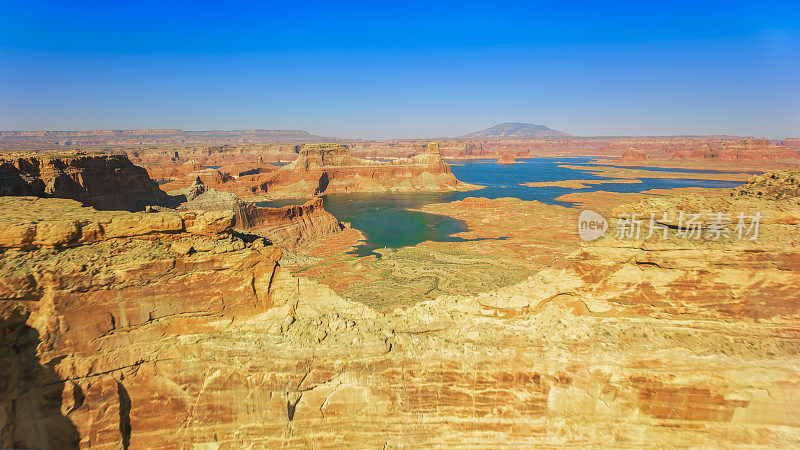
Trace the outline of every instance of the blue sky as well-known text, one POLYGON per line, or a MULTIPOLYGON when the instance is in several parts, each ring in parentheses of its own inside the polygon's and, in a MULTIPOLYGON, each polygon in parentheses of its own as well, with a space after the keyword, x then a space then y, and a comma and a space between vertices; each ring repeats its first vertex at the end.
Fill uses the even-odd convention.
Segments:
POLYGON ((537 122, 578 135, 738 134, 778 138, 800 135, 800 5, 796 2, 718 2, 694 3, 510 2, 223 2, 16 2, 0 1, 0 129, 94 129, 123 128, 244 129, 303 129, 321 135, 366 138, 457 136, 502 122, 537 122))

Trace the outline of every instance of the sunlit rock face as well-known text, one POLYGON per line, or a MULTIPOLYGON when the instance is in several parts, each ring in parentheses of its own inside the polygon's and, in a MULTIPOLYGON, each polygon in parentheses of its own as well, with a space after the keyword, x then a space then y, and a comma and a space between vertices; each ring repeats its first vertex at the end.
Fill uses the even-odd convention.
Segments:
POLYGON ((316 197, 301 205, 292 205, 278 208, 250 207, 245 211, 249 231, 268 238, 271 242, 288 247, 293 247, 314 241, 323 241, 327 236, 336 234, 350 225, 341 223, 331 214, 324 209, 322 198, 316 197))
MULTIPOLYGON (((291 154, 280 154, 282 159, 291 156, 292 162, 282 167, 273 166, 264 162, 263 156, 249 153, 241 154, 232 148, 224 148, 211 160, 209 155, 199 157, 204 161, 216 161, 226 156, 230 159, 218 168, 204 167, 197 168, 192 161, 186 161, 181 157, 163 156, 157 164, 147 164, 151 175, 164 181, 163 190, 170 191, 188 188, 198 176, 205 184, 221 191, 233 193, 242 198, 268 195, 272 197, 307 197, 326 193, 345 192, 430 191, 468 190, 476 187, 458 181, 451 173, 450 166, 443 161, 437 143, 431 143, 406 158, 393 158, 391 162, 358 158, 354 156, 346 145, 327 143, 294 146, 291 154)), ((154 158, 151 153, 136 153, 137 157, 142 160, 154 158)))
POLYGON ((791 164, 796 165, 800 160, 800 153, 791 139, 775 144, 766 139, 719 138, 711 137, 699 137, 697 138, 629 138, 613 140, 600 148, 601 152, 611 154, 622 152, 621 161, 640 161, 646 159, 677 160, 682 161, 712 161, 722 163, 740 162, 771 165, 775 169, 781 164, 791 164))
POLYGON ((171 191, 172 195, 187 199, 176 208, 180 211, 231 211, 235 217, 234 225, 237 229, 263 237, 268 238, 271 243, 285 247, 294 248, 342 231, 347 225, 339 222, 334 216, 324 209, 322 198, 316 197, 300 205, 291 205, 277 208, 260 207, 253 203, 245 201, 232 193, 219 191, 204 184, 199 176, 192 185, 183 190, 171 191))
POLYGON ((621 161, 639 161, 647 159, 647 155, 645 151, 631 147, 625 150, 620 158, 621 161))
POLYGON ((303 147, 295 161, 270 174, 271 178, 263 183, 261 189, 265 192, 276 196, 307 195, 341 192, 428 191, 465 190, 475 187, 458 181, 451 172, 448 164, 444 163, 439 152, 438 144, 432 143, 422 153, 412 157, 385 162, 360 159, 352 155, 346 146, 338 144, 312 144, 303 147))
POLYGON ((798 301, 792 287, 798 285, 798 198, 761 198, 745 195, 660 197, 615 209, 607 236, 582 246, 561 268, 542 271, 520 283, 475 295, 442 297, 383 314, 339 296, 322 284, 290 276, 280 265, 281 251, 261 240, 235 234, 233 214, 182 212, 133 213, 96 211, 66 199, 3 198, 0 234, 0 352, 8 363, 0 367, 0 423, 2 447, 138 447, 349 446, 380 447, 423 446, 650 446, 663 444, 712 446, 752 445, 788 447, 800 445, 800 337, 798 301), (760 237, 752 241, 616 239, 616 217, 653 210, 705 212, 742 209, 762 211, 760 237))

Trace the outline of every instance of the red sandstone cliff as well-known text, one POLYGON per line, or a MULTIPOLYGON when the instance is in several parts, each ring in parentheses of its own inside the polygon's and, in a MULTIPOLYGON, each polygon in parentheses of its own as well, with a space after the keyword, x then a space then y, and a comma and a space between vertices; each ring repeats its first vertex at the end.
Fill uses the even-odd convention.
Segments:
POLYGON ((312 242, 342 231, 346 227, 324 208, 322 198, 312 199, 302 205, 293 205, 277 208, 261 207, 241 199, 233 193, 218 191, 206 185, 197 177, 192 185, 185 189, 171 192, 177 196, 187 199, 176 208, 180 211, 231 211, 235 218, 233 224, 237 229, 268 238, 274 244, 290 248, 312 242))
POLYGON ((173 180, 186 177, 195 172, 201 171, 205 168, 203 165, 195 161, 189 161, 185 162, 167 162, 159 164, 149 164, 145 167, 150 177, 155 180, 173 180))
POLYGON ((413 191, 467 190, 475 187, 458 181, 452 174, 449 165, 442 160, 437 143, 430 143, 425 151, 410 158, 386 162, 363 160, 352 155, 347 147, 337 144, 313 144, 305 146, 300 152, 297 160, 274 172, 259 188, 270 195, 298 196, 337 192, 389 191, 413 191))
POLYGON ((81 152, 57 153, 42 153, 26 152, 0 155, 0 195, 15 195, 44 196, 75 199, 89 206, 104 210, 140 210, 149 205, 169 205, 172 201, 168 195, 159 189, 158 184, 150 179, 146 170, 131 163, 126 157, 121 155, 87 154, 81 152))
POLYGON ((740 139, 705 137, 693 138, 635 138, 614 140, 600 150, 608 154, 613 154, 623 150, 621 161, 634 161, 648 159, 698 161, 713 161, 730 162, 735 161, 756 163, 793 164, 800 163, 800 151, 785 145, 776 145, 765 139, 740 139))
POLYGON ((773 145, 768 139, 754 139, 750 140, 740 140, 723 142, 717 152, 716 157, 724 161, 754 161, 759 162, 770 161, 787 160, 791 159, 796 160, 800 158, 800 152, 791 149, 782 145, 773 145))
POLYGON ((790 148, 794 150, 800 150, 800 138, 788 138, 781 141, 781 145, 790 148))
POLYGON ((301 205, 294 205, 277 208, 258 207, 251 204, 246 210, 247 230, 267 238, 274 243, 285 246, 292 247, 310 242, 339 232, 347 226, 341 223, 330 213, 323 208, 323 198, 317 197, 301 205))
MULTIPOLYGON (((170 183, 172 196, 162 191, 143 168, 134 165, 123 155, 89 155, 78 152, 30 154, 9 154, 0 160, 0 195, 50 197, 73 199, 100 210, 141 210, 148 206, 175 208, 180 211, 203 211, 228 212, 233 213, 235 226, 243 230, 252 230, 256 227, 276 244, 292 247, 340 231, 344 227, 331 214, 324 210, 321 200, 309 202, 302 206, 279 208, 260 208, 239 198, 236 194, 212 189, 234 181, 233 175, 212 169, 204 169, 193 173, 195 178, 182 177, 179 182, 170 183), (211 181, 207 185, 201 177, 211 181)), ((171 167, 176 171, 195 167, 194 162, 171 167)))
POLYGON ((625 150, 620 158, 620 161, 639 161, 647 159, 646 153, 642 150, 634 148, 629 148, 625 150))

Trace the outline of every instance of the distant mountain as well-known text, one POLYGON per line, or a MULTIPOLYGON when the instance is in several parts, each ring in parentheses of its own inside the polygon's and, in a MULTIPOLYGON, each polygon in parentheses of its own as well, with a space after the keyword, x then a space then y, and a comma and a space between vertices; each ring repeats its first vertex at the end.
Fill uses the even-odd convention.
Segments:
POLYGON ((314 135, 302 130, 235 130, 187 131, 176 129, 157 129, 155 130, 98 130, 76 131, 0 131, 0 148, 7 149, 31 148, 59 146, 141 145, 220 144, 269 143, 283 144, 288 143, 329 142, 338 141, 338 139, 314 135))
POLYGON ((555 130, 543 125, 524 123, 502 123, 481 131, 474 132, 461 137, 463 138, 484 139, 524 138, 568 137, 572 135, 561 131, 555 130))

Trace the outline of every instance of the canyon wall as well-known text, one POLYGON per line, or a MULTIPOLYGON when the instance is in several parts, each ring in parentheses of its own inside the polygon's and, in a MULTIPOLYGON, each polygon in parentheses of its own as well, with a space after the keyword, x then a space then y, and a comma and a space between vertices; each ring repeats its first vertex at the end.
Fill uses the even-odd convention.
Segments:
POLYGON ((459 181, 451 173, 449 165, 442 160, 437 143, 432 143, 427 146, 425 151, 412 157, 387 162, 367 160, 355 157, 346 146, 335 144, 312 144, 303 147, 295 161, 270 174, 269 178, 259 188, 270 195, 292 196, 342 192, 424 191, 467 190, 475 187, 459 181))
POLYGON ((246 210, 247 222, 246 229, 259 235, 267 238, 274 243, 289 247, 305 244, 339 232, 350 225, 341 223, 323 207, 323 199, 318 196, 300 205, 293 205, 277 208, 260 207, 250 204, 246 210))
POLYGON ((741 162, 756 163, 779 163, 796 164, 800 163, 800 152, 796 149, 781 143, 777 145, 766 139, 737 139, 717 137, 699 137, 695 138, 633 138, 613 140, 599 150, 610 155, 615 155, 622 151, 621 161, 640 161, 646 159, 697 161, 741 162))
POLYGON ((205 166, 220 166, 238 163, 262 163, 269 161, 294 160, 301 146, 296 144, 263 144, 192 145, 170 146, 132 146, 124 148, 126 155, 135 163, 148 165, 153 164, 170 163, 177 164, 189 162, 195 162, 205 166))
POLYGON ((149 205, 169 205, 173 203, 168 195, 159 189, 158 184, 150 179, 146 170, 131 163, 128 159, 121 155, 87 154, 79 152, 59 153, 40 153, 26 152, 0 155, 0 195, 14 195, 43 196, 74 199, 98 209, 109 210, 140 210, 149 205))
POLYGON ((206 185, 197 177, 191 186, 183 190, 171 191, 173 195, 184 197, 187 201, 182 203, 176 208, 180 211, 231 211, 235 216, 234 224, 237 229, 267 238, 274 244, 290 248, 310 243, 342 231, 347 225, 341 223, 323 207, 323 200, 317 197, 301 205, 290 205, 276 208, 260 207, 253 203, 242 200, 233 193, 218 191, 206 185))
MULTIPOLYGON (((233 213, 235 226, 243 230, 263 233, 277 244, 293 247, 339 231, 345 226, 323 208, 321 201, 311 201, 302 206, 279 208, 260 208, 239 198, 235 193, 218 191, 204 183, 200 176, 211 181, 211 186, 220 186, 236 179, 228 173, 208 168, 191 172, 170 186, 183 188, 170 191, 171 195, 162 191, 157 183, 150 178, 146 169, 133 165, 124 155, 88 154, 80 152, 38 153, 27 152, 0 155, 0 195, 48 197, 73 199, 99 210, 123 210, 136 211, 151 207, 200 212, 209 211, 227 211, 233 213)), ((167 172, 152 172, 158 176, 175 176, 182 173, 181 168, 197 168, 195 163, 185 163, 167 172)))
POLYGON ((274 197, 305 197, 327 193, 346 192, 420 191, 466 190, 475 187, 459 181, 452 175, 449 166, 442 159, 436 143, 425 147, 424 151, 407 158, 396 158, 389 162, 355 157, 346 146, 339 144, 312 144, 296 148, 298 154, 292 153, 294 161, 282 167, 266 164, 262 158, 250 155, 245 158, 237 158, 235 153, 219 168, 199 168, 193 163, 180 158, 160 163, 151 163, 146 166, 154 178, 165 178, 164 190, 171 191, 188 187, 196 177, 200 177, 204 183, 218 190, 233 193, 243 198, 267 195, 274 197))

